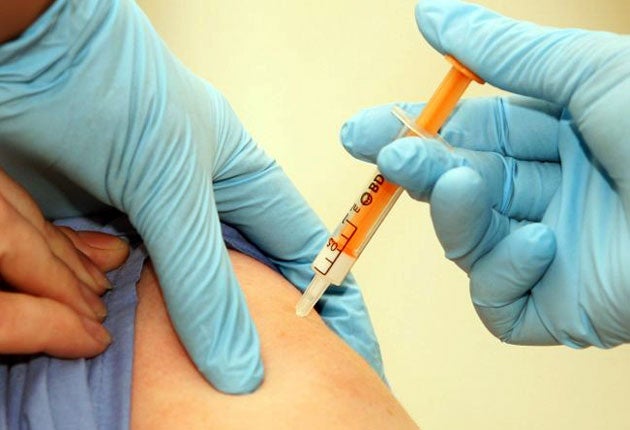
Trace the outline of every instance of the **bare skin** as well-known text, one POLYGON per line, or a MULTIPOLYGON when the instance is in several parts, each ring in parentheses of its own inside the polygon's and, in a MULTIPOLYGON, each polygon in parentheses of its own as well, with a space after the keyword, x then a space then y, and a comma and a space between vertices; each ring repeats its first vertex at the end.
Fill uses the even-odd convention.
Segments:
POLYGON ((53 3, 53 0, 3 0, 0 3, 0 44, 18 37, 22 33, 53 3))
POLYGON ((254 394, 240 396, 226 395, 210 386, 196 369, 178 340, 169 320, 155 275, 151 268, 145 268, 138 287, 139 304, 137 316, 132 394, 132 428, 136 430, 185 429, 394 429, 401 430, 418 428, 388 389, 364 360, 328 329, 318 315, 313 313, 306 318, 296 317, 294 308, 300 293, 280 275, 253 259, 240 253, 230 252, 231 258, 259 333, 265 370, 265 381, 254 394))
POLYGON ((54 356, 67 358, 90 357, 102 352, 111 342, 111 338, 101 323, 108 312, 99 296, 110 286, 103 271, 111 270, 124 262, 129 252, 127 244, 116 237, 94 232, 75 232, 70 229, 57 227, 45 220, 37 205, 25 190, 0 170, 0 354, 26 354, 43 352, 54 356))

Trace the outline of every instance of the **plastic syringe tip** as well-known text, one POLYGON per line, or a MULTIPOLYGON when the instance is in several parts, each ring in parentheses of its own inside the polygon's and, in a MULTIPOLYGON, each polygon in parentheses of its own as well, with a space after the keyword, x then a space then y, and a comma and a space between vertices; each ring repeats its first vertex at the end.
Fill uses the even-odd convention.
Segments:
POLYGON ((315 276, 310 283, 296 306, 296 314, 301 317, 307 316, 326 290, 330 284, 324 277, 316 275, 315 276))

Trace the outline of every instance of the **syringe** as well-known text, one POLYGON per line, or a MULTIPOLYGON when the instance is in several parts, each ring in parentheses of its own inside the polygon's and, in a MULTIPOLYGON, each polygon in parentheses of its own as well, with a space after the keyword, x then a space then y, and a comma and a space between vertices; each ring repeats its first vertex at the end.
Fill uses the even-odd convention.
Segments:
MULTIPOLYGON (((296 306, 297 316, 306 316, 330 285, 341 285, 365 247, 388 213, 402 192, 402 188, 386 180, 380 172, 376 171, 356 202, 352 206, 316 258, 312 265, 315 275, 296 306)), ((406 136, 435 136, 453 110, 462 95, 472 80, 482 84, 482 80, 451 56, 445 56, 452 65, 450 70, 428 102, 413 125, 397 114, 404 126, 399 137, 406 136)))

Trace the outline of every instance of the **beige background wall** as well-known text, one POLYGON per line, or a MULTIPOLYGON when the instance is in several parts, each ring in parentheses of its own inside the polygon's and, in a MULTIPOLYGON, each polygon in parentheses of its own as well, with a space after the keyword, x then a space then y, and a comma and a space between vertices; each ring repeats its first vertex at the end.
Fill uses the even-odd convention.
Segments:
MULTIPOLYGON (((334 227, 374 168, 351 159, 338 143, 338 130, 345 119, 362 107, 398 100, 426 100, 448 66, 418 35, 413 16, 414 0, 321 0, 317 1, 191 0, 180 2, 164 0, 143 0, 139 2, 172 49, 193 70, 217 85, 227 96, 252 134, 281 164, 328 226, 334 227)), ((427 207, 403 197, 354 269, 362 285, 381 344, 392 389, 413 417, 426 429, 630 429, 630 346, 607 351, 594 350, 575 351, 560 347, 531 348, 502 345, 484 330, 469 301, 466 276, 446 261, 431 228, 427 207)), ((503 13, 549 25, 605 29, 628 33, 630 29, 630 2, 626 0, 485 0, 478 2, 503 13)), ((468 95, 489 95, 497 92, 488 86, 471 90, 468 95)))

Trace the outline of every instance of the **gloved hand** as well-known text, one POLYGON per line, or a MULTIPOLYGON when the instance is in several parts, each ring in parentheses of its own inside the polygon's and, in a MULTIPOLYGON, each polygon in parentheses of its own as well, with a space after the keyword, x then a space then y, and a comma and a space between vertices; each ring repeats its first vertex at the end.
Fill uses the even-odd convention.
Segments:
MULTIPOLYGON (((144 240, 159 277, 169 312, 178 334, 200 371, 220 390, 236 394, 255 390, 263 376, 258 337, 223 244, 218 218, 234 226, 275 262, 285 277, 303 289, 313 276, 309 265, 327 238, 327 231, 279 167, 249 136, 222 95, 210 85, 194 75, 173 57, 134 2, 127 0, 58 0, 18 39, 0 46, 0 157, 6 170, 28 188, 48 216, 68 216, 95 211, 108 204, 126 213, 144 240)), ((351 277, 343 287, 332 290, 320 310, 328 324, 382 373, 380 354, 361 295, 351 277)))
MULTIPOLYGON (((630 115, 630 38, 609 33, 551 29, 502 17, 481 7, 452 0, 423 0, 417 5, 416 16, 421 33, 439 52, 452 54, 490 84, 523 96, 462 101, 444 128, 441 135, 456 148, 452 153, 434 139, 404 138, 389 144, 400 126, 385 107, 366 110, 349 121, 342 130, 342 140, 351 153, 360 158, 376 162, 386 178, 405 187, 414 198, 429 201, 435 230, 448 256, 470 275, 470 292, 478 314, 489 330, 503 341, 518 344, 565 344, 575 347, 596 346, 609 347, 630 341, 630 131, 627 120, 630 115)), ((421 105, 403 105, 415 115, 421 109, 421 105)))

